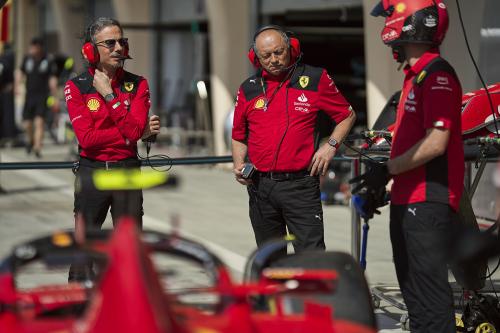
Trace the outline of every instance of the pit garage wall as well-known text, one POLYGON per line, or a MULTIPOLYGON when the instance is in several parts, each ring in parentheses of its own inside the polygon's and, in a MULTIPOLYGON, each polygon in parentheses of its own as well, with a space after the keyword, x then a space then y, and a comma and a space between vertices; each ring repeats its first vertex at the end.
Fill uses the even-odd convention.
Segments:
MULTIPOLYGON (((82 0, 51 0, 52 9, 54 13, 56 24, 59 28, 59 49, 74 58, 77 72, 83 71, 84 62, 81 55, 82 37, 88 23, 85 21, 86 15, 86 8, 82 0)), ((150 78, 151 70, 150 62, 151 56, 151 33, 146 30, 137 30, 127 29, 125 32, 130 41, 131 49, 130 53, 134 60, 128 61, 126 65, 127 70, 150 78)), ((150 24, 151 19, 150 6, 150 1, 141 2, 129 0, 112 0, 116 14, 115 18, 119 20, 122 25, 133 24, 150 24)), ((26 24, 26 22, 32 22, 37 20, 28 20, 22 23, 19 33, 21 40, 23 40, 23 49, 27 49, 27 45, 30 39, 26 36, 32 36, 36 35, 32 28, 32 24, 26 24)), ((36 8, 31 1, 19 1, 20 12, 20 16, 29 15, 36 15, 36 8)))
POLYGON ((213 124, 215 151, 215 155, 223 155, 228 153, 224 143, 224 120, 234 104, 236 93, 239 86, 248 75, 249 64, 246 56, 250 43, 248 38, 250 23, 250 0, 207 0, 206 6, 209 24, 211 72, 211 96, 213 115, 213 124))
MULTIPOLYGON (((396 63, 392 57, 390 48, 384 45, 379 37, 384 23, 384 19, 370 16, 370 11, 379 0, 364 0, 363 4, 365 31, 365 55, 367 72, 367 95, 368 123, 370 127, 374 122, 388 99, 393 93, 401 88, 404 75, 402 70, 398 72, 396 63)), ((450 19, 450 26, 445 40, 441 48, 442 55, 453 65, 461 81, 464 92, 470 91, 479 88, 478 78, 468 54, 458 16, 457 6, 454 0, 444 1, 448 8, 450 19)), ((477 62, 479 55, 480 31, 482 25, 484 9, 486 0, 467 1, 459 0, 469 42, 474 56, 477 62)))
POLYGON ((16 55, 16 64, 20 64, 24 55, 27 50, 31 40, 33 37, 38 35, 38 28, 39 22, 37 12, 37 7, 35 2, 27 1, 18 1, 13 4, 14 15, 13 22, 14 44, 16 55))
POLYGON ((77 72, 81 72, 83 69, 83 64, 84 62, 81 53, 82 41, 83 33, 85 29, 85 16, 81 14, 86 10, 80 0, 69 0, 65 1, 57 0, 52 0, 51 3, 55 20, 60 32, 58 35, 59 46, 60 50, 75 60, 75 63, 77 72))
MULTIPOLYGON (((250 41, 242 36, 249 36, 250 18, 250 0, 241 1, 221 0, 211 0, 206 2, 209 19, 209 25, 211 49, 212 89, 212 102, 215 145, 217 154, 227 154, 223 141, 223 126, 224 120, 234 101, 234 96, 239 84, 248 74, 248 67, 246 57, 240 55, 246 54, 250 41)), ((398 66, 392 57, 390 49, 381 42, 380 34, 385 20, 369 16, 370 11, 379 0, 363 0, 363 7, 365 27, 365 41, 367 76, 367 107, 369 127, 373 124, 388 99, 395 91, 400 89, 403 81, 403 71, 397 71, 398 66)), ((450 26, 446 39, 441 48, 443 56, 454 66, 461 81, 464 91, 470 91, 478 88, 478 79, 470 59, 468 55, 458 17, 457 7, 454 0, 445 0, 450 16, 450 26)), ((479 51, 480 33, 486 0, 469 1, 459 0, 464 17, 464 21, 474 56, 478 60, 479 51)))
MULTIPOLYGON (((151 52, 152 48, 153 35, 150 30, 144 29, 126 29, 125 34, 129 38, 130 48, 130 55, 135 60, 129 60, 126 65, 126 70, 144 76, 148 80, 150 85, 153 85, 152 81, 152 71, 155 68, 151 64, 153 57, 151 52)), ((114 0, 113 1, 113 7, 116 13, 116 17, 125 28, 128 24, 139 25, 148 25, 152 23, 151 1, 114 0)))

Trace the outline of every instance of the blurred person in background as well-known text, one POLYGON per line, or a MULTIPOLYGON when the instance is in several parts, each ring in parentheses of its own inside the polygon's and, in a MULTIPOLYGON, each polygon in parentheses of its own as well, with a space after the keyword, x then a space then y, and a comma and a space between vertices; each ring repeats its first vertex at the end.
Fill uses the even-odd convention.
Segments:
POLYGON ((326 172, 341 143, 355 122, 355 113, 339 91, 326 70, 301 63, 300 42, 278 26, 264 26, 255 33, 252 46, 248 55, 249 59, 258 69, 257 74, 244 81, 237 94, 232 131, 232 153, 235 179, 242 185, 246 185, 248 189, 250 218, 258 247, 262 246, 268 240, 285 237, 287 231, 295 236, 294 248, 296 252, 307 250, 325 250, 322 204, 320 198, 319 175, 326 172), (324 111, 336 125, 327 141, 319 147, 315 147, 314 132, 319 110, 324 111), (242 172, 247 159, 256 169, 252 177, 246 177, 242 172))
POLYGON ((55 64, 49 56, 45 52, 42 40, 37 37, 32 39, 29 48, 28 53, 24 58, 21 65, 20 71, 16 78, 16 89, 20 89, 21 82, 25 82, 25 95, 23 115, 25 133, 27 138, 26 147, 28 155, 33 151, 37 158, 41 158, 41 153, 46 119, 49 111, 50 97, 57 95, 57 83, 56 68, 55 64))
MULTIPOLYGON (((142 228, 143 204, 142 190, 128 191, 125 203, 123 197, 118 197, 114 191, 100 191, 95 187, 92 177, 95 170, 102 169, 108 170, 117 168, 138 169, 141 163, 137 155, 137 141, 159 132, 159 120, 157 116, 152 116, 148 126, 148 114, 150 107, 150 94, 147 79, 124 70, 125 60, 130 59, 128 39, 124 37, 120 23, 112 18, 100 17, 91 23, 86 31, 82 54, 89 66, 86 71, 67 82, 64 90, 69 116, 79 144, 79 165, 76 171, 74 208, 75 216, 75 232, 101 228, 109 209, 115 225, 123 214, 130 215, 142 228)), ((69 280, 80 280, 92 277, 92 268, 71 266, 69 280)))
POLYGON ((3 46, 3 51, 0 57, 0 142, 2 147, 7 141, 14 141, 18 134, 18 129, 15 122, 14 91, 14 82, 15 56, 10 44, 6 43, 3 46))
POLYGON ((67 81, 77 75, 75 71, 74 64, 75 63, 73 58, 62 53, 58 53, 53 57, 56 68, 57 84, 57 95, 49 97, 48 104, 50 111, 47 118, 47 128, 52 139, 57 144, 62 143, 66 141, 65 132, 66 123, 69 122, 64 100, 64 87, 67 81))

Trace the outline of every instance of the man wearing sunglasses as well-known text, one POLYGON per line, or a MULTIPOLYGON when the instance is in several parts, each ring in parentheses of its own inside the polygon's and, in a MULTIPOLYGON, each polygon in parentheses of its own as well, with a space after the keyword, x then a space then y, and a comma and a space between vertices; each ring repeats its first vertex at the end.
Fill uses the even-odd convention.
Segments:
MULTIPOLYGON (((139 227, 142 227, 143 199, 141 190, 128 191, 126 204, 111 191, 100 191, 95 188, 92 179, 93 171, 98 169, 139 168, 141 163, 137 157, 137 140, 159 133, 159 120, 157 116, 152 116, 148 124, 148 114, 150 106, 150 94, 147 80, 143 77, 125 71, 123 67, 126 59, 131 59, 128 54, 129 48, 128 40, 123 37, 123 31, 119 22, 110 18, 98 18, 88 28, 85 34, 85 43, 82 48, 82 54, 89 64, 88 70, 66 83, 65 90, 65 97, 69 114, 79 145, 79 165, 76 171, 74 210, 77 222, 83 219, 83 223, 76 223, 76 230, 100 229, 110 208, 114 225, 120 216, 127 214, 135 219, 139 227)), ((80 280, 89 277, 91 270, 72 267, 69 280, 80 280)))
POLYGON ((383 42, 392 48, 394 58, 404 65, 405 76, 398 107, 390 158, 386 165, 374 165, 361 177, 352 181, 361 183, 354 191, 364 188, 371 193, 375 193, 385 186, 390 178, 394 179, 391 192, 390 231, 395 268, 402 294, 408 310, 411 332, 456 332, 452 291, 448 282, 448 270, 449 252, 463 186, 464 168, 464 159, 461 135, 461 86, 453 67, 440 56, 439 47, 445 36, 448 26, 448 16, 445 4, 440 0, 383 0, 372 10, 372 15, 385 17, 385 25, 381 34, 383 42))

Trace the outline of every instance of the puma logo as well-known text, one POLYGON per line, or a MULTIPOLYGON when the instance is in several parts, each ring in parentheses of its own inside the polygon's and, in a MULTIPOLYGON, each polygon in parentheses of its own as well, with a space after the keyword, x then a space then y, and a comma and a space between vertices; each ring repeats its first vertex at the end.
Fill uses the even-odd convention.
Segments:
POLYGON ((408 211, 414 215, 412 216, 416 216, 416 208, 411 209, 413 208, 408 208, 408 211))
POLYGON ((315 215, 315 219, 316 218, 321 221, 322 221, 322 217, 319 215, 315 215))

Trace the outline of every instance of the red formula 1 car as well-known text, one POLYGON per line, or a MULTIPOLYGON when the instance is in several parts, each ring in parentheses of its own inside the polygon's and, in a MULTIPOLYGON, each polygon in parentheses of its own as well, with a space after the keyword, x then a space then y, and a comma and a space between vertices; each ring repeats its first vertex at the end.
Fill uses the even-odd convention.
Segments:
POLYGON ((16 333, 21 332, 161 332, 165 333, 266 332, 320 332, 365 333, 377 332, 370 294, 361 269, 349 255, 335 252, 306 253, 275 258, 276 251, 287 245, 285 241, 272 242, 255 252, 248 261, 244 283, 234 283, 227 268, 216 256, 200 244, 175 235, 152 232, 139 232, 132 221, 125 218, 112 233, 108 231, 89 233, 85 244, 78 244, 72 233, 62 232, 19 245, 0 265, 0 332, 16 333), (67 283, 69 264, 91 265, 96 272, 95 280, 67 283))
MULTIPOLYGON (((464 139, 480 137, 494 137, 496 129, 494 120, 494 116, 500 131, 500 83, 496 83, 488 87, 489 97, 484 88, 466 93, 462 96, 462 135, 464 139)), ((400 93, 399 90, 391 97, 379 116, 373 127, 375 137, 379 131, 382 136, 377 137, 378 141, 384 139, 383 135, 388 135, 386 131, 391 132, 394 128, 397 106, 399 101, 400 93)), ((371 131, 366 131, 366 136, 369 137, 371 131)))

